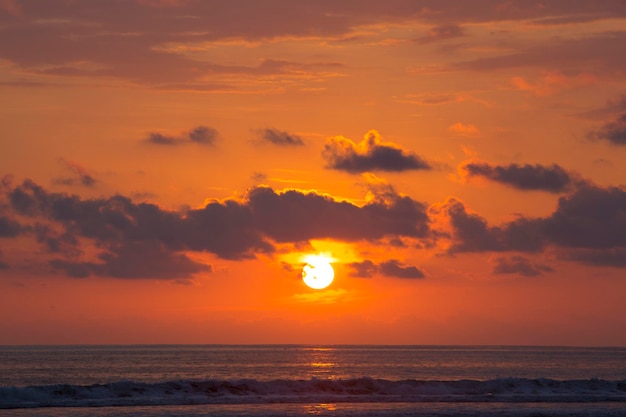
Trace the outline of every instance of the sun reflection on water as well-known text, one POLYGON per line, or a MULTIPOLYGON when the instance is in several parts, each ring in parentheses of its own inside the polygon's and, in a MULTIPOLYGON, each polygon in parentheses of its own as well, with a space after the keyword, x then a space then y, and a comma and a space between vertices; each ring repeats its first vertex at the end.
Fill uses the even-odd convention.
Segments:
POLYGON ((307 414, 316 415, 320 415, 327 412, 332 412, 337 410, 336 404, 331 404, 321 403, 319 404, 311 405, 307 405, 305 406, 305 410, 307 414))
POLYGON ((316 347, 307 350, 307 365, 310 367, 309 376, 313 378, 328 379, 334 379, 338 377, 335 371, 338 365, 336 355, 335 349, 326 347, 316 347))

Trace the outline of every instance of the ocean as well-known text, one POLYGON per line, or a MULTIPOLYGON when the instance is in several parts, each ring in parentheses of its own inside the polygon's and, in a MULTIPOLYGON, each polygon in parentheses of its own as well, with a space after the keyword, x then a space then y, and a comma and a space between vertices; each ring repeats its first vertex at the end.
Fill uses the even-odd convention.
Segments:
POLYGON ((101 417, 239 416, 258 417, 308 416, 371 417, 427 416, 498 416, 502 417, 539 416, 626 416, 626 348, 433 346, 343 346, 269 345, 138 345, 130 346, 0 346, 0 416, 101 417))

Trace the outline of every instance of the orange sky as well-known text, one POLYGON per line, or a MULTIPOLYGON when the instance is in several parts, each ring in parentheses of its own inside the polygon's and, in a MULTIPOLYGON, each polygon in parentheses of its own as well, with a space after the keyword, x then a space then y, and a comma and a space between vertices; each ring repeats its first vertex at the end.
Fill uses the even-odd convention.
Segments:
POLYGON ((76 0, 0 0, 0 34, 0 344, 129 343, 300 343, 626 345, 624 298, 626 291, 626 90, 626 6, 623 1, 573 2, 568 0, 316 1, 76 0), (304 255, 322 253, 334 258, 335 282, 325 290, 311 290, 299 279, 304 255))

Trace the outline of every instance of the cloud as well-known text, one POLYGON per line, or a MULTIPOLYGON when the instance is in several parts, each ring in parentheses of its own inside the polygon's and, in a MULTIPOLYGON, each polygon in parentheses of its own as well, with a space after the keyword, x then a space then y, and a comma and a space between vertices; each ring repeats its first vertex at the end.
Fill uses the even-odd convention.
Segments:
POLYGON ((136 0, 139 4, 151 7, 162 8, 172 8, 186 6, 189 4, 189 0, 136 0))
POLYGON ((271 128, 267 128, 265 129, 261 129, 256 131, 259 140, 273 144, 279 146, 300 146, 304 145, 304 142, 300 136, 283 131, 271 128))
POLYGON ((587 265, 598 266, 604 266, 620 268, 626 268, 626 247, 615 247, 617 248, 601 249, 577 248, 570 248, 559 253, 559 256, 564 259, 571 261, 583 263, 587 265))
POLYGON ((429 30, 425 36, 421 37, 416 40, 419 43, 426 43, 437 42, 441 41, 455 38, 465 36, 465 32, 463 28, 457 25, 451 24, 446 25, 442 25, 433 27, 429 30))
POLYGON ((594 81, 594 77, 598 74, 610 74, 621 73, 626 65, 626 56, 622 53, 623 45, 626 40, 626 32, 607 32, 592 36, 569 39, 556 39, 539 44, 535 43, 519 48, 517 52, 504 55, 486 57, 457 63, 452 65, 454 69, 477 71, 494 71, 504 69, 530 67, 551 68, 554 74, 564 74, 574 72, 588 74, 579 79, 576 78, 546 81, 553 84, 535 85, 528 84, 524 79, 514 80, 518 88, 540 91, 544 93, 553 91, 557 88, 589 84, 594 81))
POLYGON ((257 187, 248 193, 246 207, 250 209, 258 230, 278 242, 298 242, 307 240, 328 238, 347 241, 376 240, 386 236, 426 237, 429 233, 428 218, 425 205, 404 196, 397 196, 391 201, 373 201, 361 206, 314 193, 305 193, 295 190, 289 190, 279 193, 268 187, 257 187))
POLYGON ((66 169, 70 171, 73 175, 72 177, 64 177, 55 179, 54 182, 58 184, 74 186, 72 185, 81 185, 87 187, 93 187, 98 182, 92 175, 88 173, 87 169, 82 166, 76 162, 60 158, 59 161, 66 169))
POLYGON ((164 145, 171 146, 182 145, 192 143, 209 146, 214 145, 220 134, 214 128, 203 126, 199 126, 177 136, 166 135, 158 132, 152 132, 145 138, 145 142, 156 145, 164 145))
POLYGON ((92 274, 98 276, 131 279, 190 279, 195 274, 201 272, 212 272, 211 266, 191 260, 188 256, 182 253, 176 253, 166 249, 161 243, 153 241, 146 241, 142 242, 128 242, 120 246, 115 246, 108 251, 101 253, 98 257, 101 262, 76 262, 59 259, 50 260, 50 265, 57 269, 64 270, 70 277, 85 278, 92 274))
MULTIPOLYGON (((269 7, 249 3, 243 7, 227 3, 215 4, 194 1, 184 2, 156 1, 157 4, 177 4, 175 11, 168 7, 147 7, 134 1, 88 5, 79 2, 71 6, 60 0, 50 0, 51 10, 32 1, 24 5, 25 11, 19 16, 6 16, 4 24, 0 27, 0 57, 13 63, 32 74, 81 77, 113 77, 166 88, 173 85, 196 89, 216 88, 213 76, 223 74, 268 74, 297 73, 309 64, 301 64, 296 69, 284 64, 276 65, 271 59, 257 67, 222 65, 186 55, 186 51, 197 45, 227 39, 261 40, 283 36, 315 36, 327 31, 331 34, 346 33, 350 29, 341 18, 325 15, 323 9, 281 5, 280 17, 269 7)), ((233 89, 232 84, 220 88, 233 89)))
POLYGON ((582 87, 597 83, 597 78, 590 74, 582 72, 576 75, 569 76, 559 71, 552 71, 543 75, 541 79, 534 83, 528 81, 522 77, 513 77, 511 81, 513 86, 517 89, 524 91, 528 91, 538 96, 549 96, 564 90, 568 90, 582 87))
MULTIPOLYGON (((424 204, 403 196, 387 196, 385 200, 371 201, 361 206, 315 193, 292 190, 277 192, 267 187, 252 188, 242 200, 211 201, 202 207, 179 212, 165 210, 156 205, 144 202, 138 203, 120 195, 97 198, 84 198, 74 195, 50 192, 28 179, 19 185, 4 187, 3 194, 7 208, 35 224, 34 237, 38 243, 46 248, 46 252, 59 255, 51 265, 67 272, 70 276, 109 275, 122 278, 147 277, 152 273, 157 278, 167 277, 178 278, 206 270, 202 265, 188 258, 187 251, 211 253, 223 259, 249 259, 260 253, 274 253, 274 242, 300 243, 313 239, 333 239, 347 241, 375 241, 387 237, 427 238, 430 234, 429 221, 424 204), (138 264, 152 256, 157 257, 166 264, 161 265, 162 273, 138 264), (93 248, 100 252, 96 259, 76 259, 93 252, 93 248)), ((11 238, 16 232, 6 232, 11 238)), ((14 227, 8 220, 7 225, 14 227)))
POLYGON ((182 144, 184 140, 171 136, 167 136, 160 133, 151 132, 146 139, 147 142, 158 145, 175 145, 182 144))
POLYGON ((3 254, 1 250, 0 253, 0 270, 6 270, 10 268, 9 264, 3 261, 5 260, 1 259, 3 258, 3 254))
POLYGON ((60 232, 45 224, 37 223, 34 228, 37 242, 44 245, 50 253, 61 253, 67 256, 75 257, 80 255, 83 253, 80 249, 78 239, 71 232, 67 231, 60 232))
POLYGON ((421 270, 414 266, 405 266, 397 260, 390 260, 377 264, 376 264, 369 260, 365 260, 361 262, 355 262, 348 265, 352 270, 349 276, 357 277, 368 278, 378 274, 388 277, 411 279, 415 279, 424 278, 425 276, 421 270))
POLYGON ((469 177, 478 176, 513 187, 520 190, 540 190, 555 193, 559 193, 570 190, 579 181, 573 178, 573 176, 557 164, 546 166, 538 164, 512 164, 504 166, 494 165, 487 162, 472 160, 461 164, 460 171, 469 177))
POLYGON ((513 256, 509 257, 501 257, 496 259, 493 271, 496 274, 517 274, 525 276, 532 277, 541 275, 545 272, 553 272, 552 268, 546 265, 531 262, 529 259, 521 256, 513 256))
POLYGON ((0 237, 15 237, 21 234, 25 230, 20 223, 4 215, 0 215, 0 237))
POLYGON ((461 201, 455 198, 449 198, 443 204, 431 206, 430 213, 434 220, 443 217, 449 222, 451 231, 438 231, 439 238, 448 238, 452 241, 446 251, 451 254, 466 252, 483 252, 487 251, 500 252, 505 251, 538 252, 544 249, 547 243, 542 220, 522 217, 499 226, 490 226, 485 218, 473 212, 461 201))
POLYGON ((213 145, 218 137, 218 132, 214 128, 203 126, 199 126, 189 131, 187 135, 190 141, 196 143, 206 145, 213 145))
POLYGON ((436 106, 466 101, 471 98, 457 92, 438 92, 434 93, 407 94, 402 98, 398 98, 395 100, 402 103, 406 103, 429 106, 436 106))
POLYGON ((375 275, 379 271, 378 265, 374 264, 371 260, 366 260, 359 262, 354 262, 347 265, 353 270, 350 272, 350 276, 357 277, 365 278, 369 278, 375 275))
MULTIPOLYGON (((211 271, 209 266, 193 259, 192 252, 209 253, 224 259, 246 259, 275 252, 275 245, 285 243, 298 244, 316 239, 330 239, 344 242, 410 240, 442 243, 449 254, 468 252, 510 252, 537 253, 550 248, 556 250, 562 257, 594 266, 625 267, 620 257, 626 250, 626 190, 619 187, 600 187, 585 183, 560 199, 553 213, 544 217, 520 217, 498 225, 490 225, 484 217, 472 211, 460 200, 452 198, 427 210, 425 205, 385 187, 382 196, 371 198, 359 205, 313 192, 294 190, 279 191, 263 186, 251 188, 243 198, 209 202, 202 207, 176 211, 166 210, 154 204, 133 201, 122 195, 94 198, 51 192, 30 180, 14 186, 3 180, 0 204, 4 211, 0 219, 1 239, 31 239, 45 249, 37 251, 33 259, 76 277, 96 275, 126 278, 187 279, 195 274, 211 271)), ((357 276, 381 275, 417 279, 423 271, 391 260, 377 264, 365 262, 351 266, 357 276)), ((525 263, 515 257, 501 262, 500 270, 522 268, 525 263)), ((539 272, 545 270, 531 263, 539 272)))
MULTIPOLYGON (((626 251, 626 190, 619 187, 610 187, 604 188, 585 183, 570 194, 559 198, 557 207, 553 213, 546 217, 531 218, 521 217, 498 226, 490 226, 482 216, 472 212, 458 199, 450 198, 444 204, 431 206, 430 214, 433 219, 445 218, 449 222, 451 233, 448 237, 450 242, 447 252, 451 254, 463 252, 501 252, 506 251, 529 252, 539 252, 549 246, 560 249, 565 258, 593 265, 623 266, 618 256, 626 251)), ((439 232, 439 237, 444 238, 447 234, 439 232)))
POLYGON ((603 188, 591 185, 585 185, 572 194, 559 198, 556 211, 549 217, 542 220, 544 233, 549 240, 560 247, 602 249, 621 248, 626 247, 626 189, 615 187, 603 188))
POLYGON ((428 170, 432 167, 419 156, 404 150, 397 145, 390 142, 385 142, 377 131, 371 129, 358 144, 347 138, 340 136, 329 138, 321 155, 326 159, 328 168, 345 171, 351 173, 361 173, 369 171, 376 171, 399 172, 410 170, 428 170))
POLYGON ((466 124, 458 122, 448 128, 451 131, 459 135, 466 136, 475 136, 479 134, 478 128, 474 125, 470 123, 466 124))
POLYGON ((613 121, 607 123, 601 128, 592 132, 587 136, 591 139, 600 140, 604 140, 613 145, 621 146, 626 145, 626 112, 620 115, 613 121))
MULTIPOLYGON (((430 42, 456 38, 463 35, 461 24, 466 23, 525 21, 543 25, 558 24, 569 21, 583 22, 622 17, 626 14, 618 2, 544 2, 540 8, 533 3, 518 1, 503 3, 496 0, 480 1, 451 0, 434 3, 428 0, 407 1, 403 0, 365 0, 357 2, 294 2, 276 1, 269 4, 246 0, 242 2, 219 2, 163 0, 152 0, 113 2, 67 2, 62 0, 30 1, 0 0, 0 8, 10 13, 3 15, 3 23, 0 27, 0 58, 17 66, 25 73, 81 77, 113 77, 162 88, 213 89, 233 89, 231 77, 224 77, 224 83, 215 81, 215 75, 225 74, 260 73, 265 70, 273 74, 289 73, 299 77, 303 74, 294 69, 229 66, 206 61, 186 52, 223 40, 252 43, 264 40, 325 38, 332 40, 352 36, 361 27, 374 24, 380 26, 399 24, 428 24, 434 27, 417 42, 430 42)), ((541 62, 562 63, 569 67, 584 60, 589 55, 618 69, 624 68, 619 47, 624 42, 617 40, 609 46, 598 44, 561 45, 557 42, 525 51, 512 59, 519 64, 541 62), (578 51, 583 56, 577 60, 572 50, 578 51)), ((496 57, 491 61, 470 62, 464 65, 492 68, 508 57, 496 57)))
POLYGON ((471 213, 462 201, 454 198, 449 198, 444 204, 437 208, 437 214, 444 214, 448 219, 452 228, 454 235, 453 243, 448 250, 449 253, 491 251, 504 250, 494 229, 490 228, 486 220, 476 213, 471 213))
POLYGON ((390 277, 413 279, 418 278, 424 278, 424 274, 420 270, 414 266, 403 266, 399 261, 395 260, 390 260, 379 264, 379 270, 382 275, 390 277))

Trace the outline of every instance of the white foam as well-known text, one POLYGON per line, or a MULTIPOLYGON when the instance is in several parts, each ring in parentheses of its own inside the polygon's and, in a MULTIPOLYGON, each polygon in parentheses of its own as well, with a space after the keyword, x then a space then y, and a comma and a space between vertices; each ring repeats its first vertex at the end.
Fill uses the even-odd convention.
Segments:
POLYGON ((55 385, 20 387, 0 387, 0 408, 123 406, 215 404, 244 404, 333 402, 337 403, 392 402, 605 402, 626 402, 626 380, 610 381, 596 379, 563 381, 544 379, 503 378, 485 381, 462 380, 456 381, 421 381, 415 380, 393 381, 363 377, 359 378, 338 380, 315 379, 305 380, 281 380, 269 381, 245 380, 229 381, 225 380, 175 381, 160 383, 147 383, 128 381, 84 386, 78 385, 55 385))

